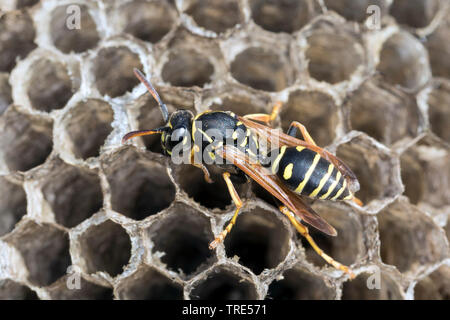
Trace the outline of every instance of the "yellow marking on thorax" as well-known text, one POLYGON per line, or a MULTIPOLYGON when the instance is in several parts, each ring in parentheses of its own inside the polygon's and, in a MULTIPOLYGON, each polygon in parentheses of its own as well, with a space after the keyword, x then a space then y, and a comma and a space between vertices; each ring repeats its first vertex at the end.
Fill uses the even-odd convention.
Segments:
POLYGON ((238 126, 242 125, 243 123, 240 121, 239 121, 235 124, 238 126))
POLYGON ((198 128, 199 132, 200 132, 204 135, 202 136, 205 136, 209 143, 212 143, 213 141, 213 139, 206 134, 203 130, 199 129, 198 128))
POLYGON ((238 136, 238 134, 237 130, 235 130, 232 135, 232 139, 235 140, 237 140, 238 136))
POLYGON ((319 198, 321 199, 326 199, 333 191, 337 185, 341 177, 341 173, 338 171, 334 182, 331 185, 328 190, 324 195, 319 198))
POLYGON ((344 181, 342 188, 341 186, 341 188, 331 200, 336 200, 342 193, 345 189, 347 185, 347 182, 345 178, 344 181))
POLYGON ((248 140, 246 136, 245 138, 240 145, 241 147, 245 147, 246 143, 247 145, 247 140, 248 140))
POLYGON ((210 155, 211 159, 215 161, 216 158, 214 153, 213 152, 209 152, 209 157, 210 155))
POLYGON ((297 146, 296 149, 299 153, 300 152, 306 148, 302 146, 297 146))
POLYGON ((292 177, 293 163, 289 163, 285 168, 283 175, 283 177, 285 180, 289 180, 292 177))
POLYGON ((306 184, 309 180, 315 168, 321 157, 319 154, 316 154, 311 165, 307 171, 303 180, 298 186, 295 191, 297 193, 301 193, 304 188, 306 184))
POLYGON ((282 146, 279 154, 276 158, 272 165, 271 169, 273 174, 276 174, 276 169, 280 161, 284 154, 287 147, 286 146, 282 146))
POLYGON ((318 186, 309 196, 311 197, 315 197, 322 189, 325 184, 328 180, 331 175, 334 168, 335 167, 331 164, 330 164, 327 172, 321 180, 318 186))

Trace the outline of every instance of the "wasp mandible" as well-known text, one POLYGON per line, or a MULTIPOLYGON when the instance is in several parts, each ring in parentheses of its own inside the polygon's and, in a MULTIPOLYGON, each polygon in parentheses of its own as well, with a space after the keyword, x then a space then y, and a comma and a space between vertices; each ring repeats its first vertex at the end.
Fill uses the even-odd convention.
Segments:
POLYGON ((272 128, 268 125, 277 117, 282 103, 277 103, 270 114, 250 114, 241 117, 229 111, 207 111, 194 115, 190 110, 177 110, 170 114, 154 87, 139 70, 134 69, 134 73, 156 100, 161 111, 165 125, 154 129, 128 132, 123 138, 122 142, 138 136, 160 134, 164 153, 170 156, 177 146, 186 146, 189 154, 189 163, 201 169, 207 182, 212 183, 211 177, 204 163, 215 163, 223 169, 222 175, 236 208, 233 217, 225 228, 209 245, 210 249, 215 249, 219 243, 223 241, 234 225, 243 204, 230 178, 234 176, 252 179, 273 195, 280 202, 279 209, 287 217, 301 235, 305 237, 315 251, 332 266, 354 277, 351 270, 323 252, 311 237, 307 228, 302 221, 330 236, 337 236, 336 230, 315 212, 300 196, 305 196, 310 198, 335 201, 348 200, 362 206, 362 202, 353 195, 360 188, 357 178, 346 164, 328 151, 317 146, 305 127, 293 120, 286 134, 272 128), (268 153, 260 152, 258 138, 278 146, 268 153), (299 129, 304 140, 296 138, 299 129), (208 134, 214 129, 214 135, 208 134))

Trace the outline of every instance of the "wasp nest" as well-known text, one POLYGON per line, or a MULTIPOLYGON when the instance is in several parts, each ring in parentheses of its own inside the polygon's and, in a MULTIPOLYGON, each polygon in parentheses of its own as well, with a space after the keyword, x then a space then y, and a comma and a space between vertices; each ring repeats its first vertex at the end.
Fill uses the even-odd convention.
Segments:
POLYGON ((450 299, 450 267, 448 238, 450 234, 450 71, 449 58, 450 15, 447 1, 365 0, 281 0, 175 0, 120 0, 114 1, 0 0, 0 298, 7 299, 342 299, 450 299), (143 70, 152 80, 170 110, 182 108, 198 112, 208 109, 230 110, 240 114, 268 112, 277 100, 284 104, 277 126, 285 130, 293 119, 304 123, 318 144, 337 154, 354 170, 362 187, 356 195, 364 202, 364 207, 317 200, 312 207, 339 230, 336 239, 312 232, 321 247, 340 262, 350 265, 358 277, 353 280, 322 262, 277 209, 265 191, 251 183, 238 186, 245 205, 232 232, 216 251, 210 251, 207 244, 218 235, 233 214, 234 206, 221 179, 208 186, 201 171, 188 165, 175 166, 161 154, 158 137, 139 138, 124 147, 120 138, 129 130, 158 127, 163 122, 154 100, 133 75, 133 67, 143 70))

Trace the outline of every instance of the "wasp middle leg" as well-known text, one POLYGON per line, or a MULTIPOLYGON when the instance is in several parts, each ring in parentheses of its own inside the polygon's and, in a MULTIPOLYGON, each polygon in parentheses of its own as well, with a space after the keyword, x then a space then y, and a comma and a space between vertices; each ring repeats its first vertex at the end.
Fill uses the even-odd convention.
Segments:
POLYGON ((219 243, 223 242, 227 234, 229 234, 236 221, 238 214, 243 205, 243 204, 230 178, 230 173, 228 172, 224 172, 223 177, 227 185, 228 189, 233 201, 236 205, 236 209, 234 214, 231 220, 224 230, 221 232, 219 236, 215 238, 216 239, 209 244, 209 249, 215 249, 219 243))

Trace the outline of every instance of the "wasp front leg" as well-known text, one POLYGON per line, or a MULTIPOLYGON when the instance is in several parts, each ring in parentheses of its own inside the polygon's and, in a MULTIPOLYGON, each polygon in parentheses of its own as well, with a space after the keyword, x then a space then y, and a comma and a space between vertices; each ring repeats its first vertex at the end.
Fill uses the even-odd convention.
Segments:
POLYGON ((234 214, 231 220, 224 230, 221 232, 219 236, 215 238, 215 240, 210 243, 209 248, 211 250, 216 248, 219 243, 223 242, 227 234, 229 234, 236 221, 238 214, 243 205, 243 204, 230 178, 230 173, 228 172, 224 172, 223 177, 227 185, 228 189, 233 201, 236 205, 236 209, 234 214))
POLYGON ((338 270, 341 270, 349 275, 351 279, 355 278, 355 274, 351 270, 350 268, 338 262, 331 257, 324 253, 322 249, 321 250, 310 235, 307 227, 302 224, 296 220, 294 214, 285 206, 280 206, 279 209, 282 213, 286 215, 290 221, 295 227, 300 234, 309 242, 312 247, 316 252, 320 256, 328 263, 338 270))
POLYGON ((251 114, 245 115, 244 118, 251 120, 262 122, 268 124, 276 119, 279 113, 282 106, 282 104, 280 101, 276 102, 272 109, 271 114, 262 114, 264 113, 251 114))

